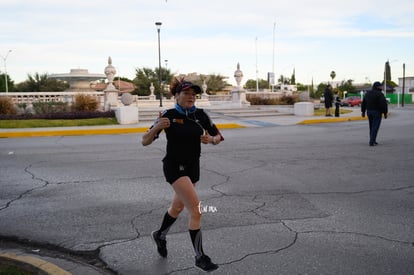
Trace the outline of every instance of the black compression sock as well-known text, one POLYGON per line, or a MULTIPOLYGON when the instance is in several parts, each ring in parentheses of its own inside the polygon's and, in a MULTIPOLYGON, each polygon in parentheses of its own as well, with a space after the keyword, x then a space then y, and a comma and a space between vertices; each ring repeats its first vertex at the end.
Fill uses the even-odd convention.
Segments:
POLYGON ((167 211, 164 216, 162 224, 158 232, 159 232, 159 238, 165 240, 166 238, 166 236, 169 230, 172 225, 176 220, 177 219, 169 215, 168 211, 167 211))
POLYGON ((201 231, 200 229, 194 230, 189 229, 190 236, 192 241, 196 256, 198 258, 203 255, 204 255, 204 253, 202 245, 202 236, 201 231))

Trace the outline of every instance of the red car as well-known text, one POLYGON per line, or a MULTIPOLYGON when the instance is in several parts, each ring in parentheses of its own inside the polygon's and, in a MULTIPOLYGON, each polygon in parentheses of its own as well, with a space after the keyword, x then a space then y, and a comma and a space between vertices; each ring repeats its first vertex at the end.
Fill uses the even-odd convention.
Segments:
POLYGON ((353 107, 356 106, 360 106, 362 102, 362 99, 358 96, 349 96, 351 97, 347 97, 341 100, 340 105, 343 106, 349 106, 353 107))

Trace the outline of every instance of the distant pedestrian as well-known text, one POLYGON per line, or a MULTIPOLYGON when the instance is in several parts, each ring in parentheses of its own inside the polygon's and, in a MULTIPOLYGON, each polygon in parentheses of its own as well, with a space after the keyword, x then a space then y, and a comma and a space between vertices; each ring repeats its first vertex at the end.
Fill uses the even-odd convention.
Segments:
POLYGON ((330 84, 328 84, 325 89, 324 94, 324 101, 326 112, 326 116, 332 116, 331 111, 331 107, 332 109, 334 99, 332 91, 332 88, 330 84))
POLYGON ((374 146, 378 145, 376 140, 377 136, 381 123, 382 118, 382 114, 384 114, 384 119, 387 119, 388 107, 387 102, 385 97, 381 90, 382 90, 382 84, 379 82, 375 82, 373 85, 371 90, 366 92, 361 107, 362 117, 365 117, 366 112, 368 117, 369 123, 369 136, 370 134, 369 145, 374 146))
POLYGON ((339 97, 338 92, 335 92, 335 97, 334 95, 335 101, 334 99, 335 103, 335 117, 339 117, 340 115, 340 105, 341 101, 339 97))
POLYGON ((176 79, 171 85, 170 89, 176 100, 175 108, 164 111, 151 127, 147 133, 142 136, 142 144, 145 146, 150 145, 159 135, 162 130, 165 130, 167 141, 166 154, 163 160, 163 168, 166 179, 171 185, 175 192, 171 205, 165 214, 159 230, 152 232, 151 235, 157 247, 158 253, 163 257, 167 257, 166 236, 170 228, 176 220, 185 207, 189 213, 189 220, 188 227, 190 236, 195 252, 195 266, 205 271, 212 271, 218 268, 218 265, 212 262, 210 258, 204 253, 202 243, 200 201, 196 191, 195 186, 199 179, 200 169, 200 163, 201 143, 217 145, 224 139, 217 128, 211 121, 208 115, 201 109, 195 108, 196 95, 201 93, 201 88, 193 83, 176 79))

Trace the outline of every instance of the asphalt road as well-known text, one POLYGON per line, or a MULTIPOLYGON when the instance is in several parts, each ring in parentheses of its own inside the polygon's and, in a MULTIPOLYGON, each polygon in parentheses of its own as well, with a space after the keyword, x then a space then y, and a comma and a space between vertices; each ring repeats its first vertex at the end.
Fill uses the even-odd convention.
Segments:
MULTIPOLYGON (((198 188, 204 212, 202 225, 205 251, 221 266, 214 274, 414 274, 414 109, 393 110, 389 119, 383 121, 378 138, 378 147, 368 147, 368 121, 306 125, 278 126, 223 130, 226 141, 218 146, 204 145, 201 163, 201 178, 198 188)), ((0 240, 10 240, 72 255, 84 260, 96 257, 111 270, 120 274, 199 274, 198 270, 194 268, 193 253, 187 227, 187 212, 183 212, 172 228, 168 237, 169 257, 165 260, 158 256, 149 235, 151 231, 157 229, 173 195, 171 187, 164 180, 160 163, 165 149, 165 136, 147 148, 140 145, 141 134, 80 136, 0 139, 0 240)))

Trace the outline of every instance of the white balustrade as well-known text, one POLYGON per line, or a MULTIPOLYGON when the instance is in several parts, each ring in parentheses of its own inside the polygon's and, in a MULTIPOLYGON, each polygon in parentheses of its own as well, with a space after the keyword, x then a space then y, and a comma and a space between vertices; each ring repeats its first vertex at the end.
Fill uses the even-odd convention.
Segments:
MULTIPOLYGON (((31 104, 34 102, 65 102, 71 105, 75 100, 75 96, 79 94, 88 95, 96 97, 102 110, 104 103, 104 92, 91 91, 89 92, 81 91, 83 92, 70 91, 72 92, 10 92, 6 95, 5 93, 0 93, 0 97, 10 97, 15 104, 31 104)), ((232 96, 229 92, 224 94, 208 95, 205 98, 197 100, 197 105, 204 105, 208 106, 209 104, 218 105, 228 103, 232 101, 232 96)), ((150 96, 143 96, 133 95, 133 105, 140 107, 149 107, 157 106, 159 100, 150 96)), ((263 98, 274 98, 276 99, 281 97, 286 93, 280 92, 246 92, 246 95, 257 96, 263 98)), ((175 101, 173 97, 169 98, 162 98, 167 108, 174 106, 175 101)), ((120 95, 118 98, 118 106, 122 106, 120 95)))
POLYGON ((0 92, 0 96, 6 96, 12 99, 13 103, 18 104, 24 103, 29 104, 36 102, 65 102, 70 104, 75 101, 74 99, 76 95, 81 94, 85 95, 89 95, 97 98, 99 102, 103 102, 103 98, 104 94, 103 92, 84 92, 80 93, 72 92, 18 92, 20 93, 14 92, 9 92, 7 95, 0 92))

